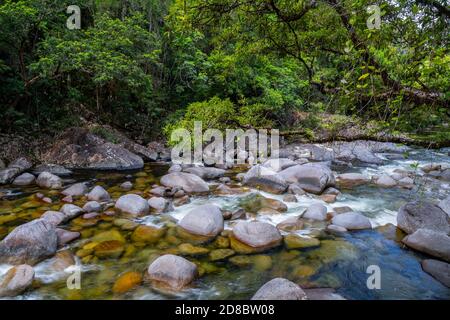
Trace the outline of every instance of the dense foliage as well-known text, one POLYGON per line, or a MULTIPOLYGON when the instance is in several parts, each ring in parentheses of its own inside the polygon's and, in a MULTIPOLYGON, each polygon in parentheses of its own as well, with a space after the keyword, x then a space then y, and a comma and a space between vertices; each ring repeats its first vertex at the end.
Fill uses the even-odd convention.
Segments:
POLYGON ((89 122, 106 123, 147 136, 156 135, 164 128, 166 133, 179 126, 190 126, 195 119, 220 128, 229 125, 245 127, 290 127, 298 125, 296 114, 304 112, 341 114, 381 122, 386 128, 419 132, 433 126, 442 126, 449 120, 450 76, 449 32, 450 10, 445 1, 431 0, 412 1, 324 0, 89 0, 66 1, 46 0, 2 0, 0 4, 0 81, 1 131, 18 132, 57 132, 65 127, 89 122), (77 4, 82 10, 82 30, 69 30, 66 26, 67 6, 77 4), (370 15, 366 8, 377 3, 381 9, 381 29, 368 29, 366 22, 370 15))

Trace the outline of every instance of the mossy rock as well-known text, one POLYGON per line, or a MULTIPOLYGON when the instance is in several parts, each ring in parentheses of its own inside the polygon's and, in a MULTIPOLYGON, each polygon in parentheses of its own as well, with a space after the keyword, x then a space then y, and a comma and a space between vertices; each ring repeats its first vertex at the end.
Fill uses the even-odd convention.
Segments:
POLYGON ((85 219, 81 217, 74 218, 71 222, 72 225, 81 227, 85 228, 86 227, 91 227, 96 225, 100 220, 97 218, 89 219, 85 219))
POLYGON ((209 259, 212 261, 217 261, 224 260, 234 255, 235 253, 235 251, 230 249, 217 249, 212 251, 211 251, 209 255, 209 259))
POLYGON ((257 271, 261 272, 266 271, 272 268, 272 260, 271 256, 265 255, 254 255, 256 256, 252 256, 253 268, 257 271))
POLYGON ((122 230, 127 231, 131 231, 135 229, 140 225, 132 220, 120 218, 122 219, 114 219, 113 224, 118 227, 122 230))
POLYGON ((240 206, 245 210, 252 213, 256 213, 263 208, 269 208, 275 210, 279 212, 287 212, 287 206, 282 202, 278 200, 274 199, 266 198, 260 194, 256 193, 248 196, 244 198, 240 201, 240 206))
POLYGON ((296 267, 295 267, 291 274, 293 278, 307 278, 315 274, 317 271, 314 267, 307 265, 300 265, 296 267))
POLYGON ((348 242, 343 240, 322 240, 320 248, 313 249, 307 253, 310 259, 316 259, 324 263, 330 263, 341 260, 354 260, 358 258, 358 252, 355 246, 348 242))
POLYGON ((251 260, 250 256, 244 255, 240 255, 236 256, 230 257, 228 261, 234 265, 242 268, 251 266, 253 263, 252 258, 251 260))
POLYGON ((184 255, 193 256, 205 255, 209 253, 209 250, 205 248, 201 247, 195 246, 189 243, 182 243, 184 244, 180 244, 178 247, 179 252, 184 255))
POLYGON ((196 244, 202 244, 211 241, 211 237, 205 236, 197 235, 190 233, 182 228, 178 226, 176 229, 177 229, 177 235, 182 239, 189 242, 196 244))
POLYGON ((132 241, 135 242, 154 243, 156 243, 164 236, 166 232, 166 228, 159 228, 151 226, 150 226, 141 225, 136 228, 131 236, 132 241))
POLYGON ((300 249, 307 248, 316 247, 320 246, 320 242, 318 239, 314 238, 310 238, 302 237, 296 234, 289 234, 285 236, 284 237, 284 243, 287 249, 300 249))
POLYGON ((96 257, 101 258, 119 258, 125 250, 123 242, 115 240, 111 240, 109 241, 105 241, 98 244, 94 249, 94 253, 96 257))
POLYGON ((215 240, 213 244, 216 247, 221 249, 225 249, 230 247, 230 241, 228 237, 220 236, 218 236, 215 240))
POLYGON ((116 229, 112 229, 110 230, 101 232, 95 235, 92 239, 93 242, 101 242, 114 240, 117 241, 124 243, 126 242, 126 240, 122 234, 117 230, 116 229))

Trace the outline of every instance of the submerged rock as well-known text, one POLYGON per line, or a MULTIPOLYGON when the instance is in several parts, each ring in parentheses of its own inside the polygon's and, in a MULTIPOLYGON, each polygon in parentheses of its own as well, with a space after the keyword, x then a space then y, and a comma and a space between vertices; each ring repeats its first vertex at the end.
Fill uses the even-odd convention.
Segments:
POLYGON ((428 229, 438 232, 442 232, 446 234, 450 234, 450 218, 440 207, 425 201, 413 201, 415 202, 410 202, 402 206, 399 210, 397 217, 397 226, 408 234, 412 233, 421 228, 428 229))
POLYGON ((250 300, 307 300, 307 297, 304 291, 296 284, 286 279, 282 278, 276 278, 271 280, 262 286, 255 294, 250 300))
POLYGON ((434 231, 429 229, 418 229, 413 233, 405 237, 402 241, 407 246, 416 250, 430 255, 444 260, 450 263, 450 238, 447 234, 439 232, 434 231))
POLYGON ((274 199, 267 198, 257 193, 244 197, 240 202, 241 207, 248 212, 255 213, 264 208, 267 208, 275 210, 279 212, 286 212, 288 208, 284 203, 278 200, 274 199))
POLYGON ((295 183, 299 185, 302 189, 308 192, 316 194, 320 194, 325 188, 330 186, 334 186, 335 181, 334 176, 332 172, 328 167, 321 165, 308 163, 303 165, 297 165, 286 169, 278 173, 277 176, 284 180, 288 183, 295 183))
POLYGON ((37 185, 41 187, 41 188, 54 189, 58 189, 62 188, 63 184, 61 178, 55 175, 48 172, 42 172, 38 177, 36 181, 37 185))
POLYGON ((182 172, 174 172, 163 176, 160 181, 162 185, 166 186, 171 188, 178 187, 182 188, 185 192, 190 193, 200 193, 209 191, 209 186, 204 180, 197 176, 193 174, 182 172))
POLYGON ((120 294, 126 293, 126 292, 130 291, 141 284, 142 282, 143 277, 140 273, 133 271, 129 271, 131 272, 126 272, 119 277, 114 284, 112 289, 113 293, 120 294))
POLYGON ((148 268, 148 276, 154 286, 158 287, 162 286, 174 290, 180 290, 192 282, 198 276, 197 266, 184 258, 175 255, 167 254, 156 259, 148 268))
POLYGON ((320 246, 320 242, 317 238, 302 237, 296 234, 289 234, 284 237, 284 243, 287 249, 299 249, 315 247, 320 246))
POLYGON ((131 236, 132 241, 137 242, 151 243, 155 243, 159 241, 166 233, 166 229, 164 228, 152 227, 154 226, 139 225, 134 231, 131 236))
POLYGON ((333 217, 332 222, 334 225, 342 227, 348 230, 350 230, 371 229, 372 228, 370 220, 362 214, 354 212, 349 212, 345 213, 339 214, 337 216, 333 217))
POLYGON ((450 288, 450 264, 442 261, 430 259, 426 259, 421 262, 421 265, 424 271, 428 273, 432 276, 437 280, 449 288, 450 288))
POLYGON ((0 281, 0 297, 13 297, 23 293, 26 289, 30 287, 33 281, 35 273, 32 267, 28 265, 24 264, 13 267, 4 275, 0 281))
POLYGON ((116 201, 115 208, 123 212, 137 216, 144 215, 149 213, 150 207, 148 203, 145 199, 138 195, 134 194, 128 194, 121 197, 116 201))
POLYGON ((224 222, 222 214, 220 208, 214 205, 210 205, 206 204, 193 209, 180 220, 178 224, 181 228, 190 233, 201 236, 210 237, 214 237, 218 235, 223 230, 224 226, 224 222))
POLYGON ((57 247, 57 236, 55 226, 45 220, 37 219, 19 226, 12 231, 7 237, 0 242, 0 263, 16 264, 26 264, 33 265, 55 254, 57 247))

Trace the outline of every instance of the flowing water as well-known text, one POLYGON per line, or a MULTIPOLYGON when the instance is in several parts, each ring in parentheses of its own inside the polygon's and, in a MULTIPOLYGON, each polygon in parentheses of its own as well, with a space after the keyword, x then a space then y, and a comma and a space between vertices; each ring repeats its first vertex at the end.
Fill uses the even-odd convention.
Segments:
MULTIPOLYGON (((216 262, 210 261, 208 254, 197 256, 187 255, 188 259, 198 265, 201 276, 188 288, 176 294, 158 291, 152 288, 145 280, 135 289, 123 294, 113 293, 112 289, 119 275, 132 270, 144 275, 149 264, 159 255, 167 253, 179 254, 178 245, 186 241, 179 237, 176 228, 176 221, 200 204, 209 203, 218 204, 224 211, 237 209, 242 199, 259 191, 246 189, 243 194, 222 196, 214 195, 192 197, 191 202, 165 214, 151 215, 133 220, 140 224, 167 228, 166 235, 152 245, 132 241, 131 234, 117 223, 118 215, 103 214, 97 218, 88 220, 77 218, 65 225, 65 229, 81 232, 81 238, 69 244, 66 249, 77 255, 76 263, 81 269, 81 290, 67 288, 66 280, 74 272, 73 268, 62 270, 56 268, 50 259, 35 266, 36 278, 32 288, 16 299, 248 299, 267 281, 275 277, 282 277, 292 280, 304 288, 321 287, 333 288, 346 299, 450 299, 450 290, 422 270, 420 264, 423 255, 403 247, 399 241, 402 235, 391 226, 379 227, 389 223, 395 224, 397 210, 408 201, 421 198, 437 201, 450 194, 450 185, 444 182, 424 179, 422 172, 410 165, 417 163, 421 165, 433 162, 449 162, 448 149, 436 151, 413 149, 407 157, 399 160, 388 160, 385 165, 376 167, 366 166, 347 168, 332 168, 338 172, 361 172, 370 176, 385 173, 391 173, 396 169, 415 171, 417 187, 412 190, 397 188, 387 189, 369 185, 342 191, 335 204, 327 204, 314 195, 297 196, 298 203, 287 203, 288 211, 282 214, 257 216, 256 219, 276 224, 290 216, 299 214, 312 203, 323 202, 328 208, 348 206, 370 218, 374 229, 348 233, 342 236, 331 235, 320 231, 321 225, 313 225, 296 233, 306 236, 313 234, 321 240, 321 247, 301 250, 287 250, 282 246, 267 252, 216 262), (124 253, 115 258, 99 259, 84 249, 92 247, 96 239, 103 236, 108 235, 125 239, 124 253), (368 289, 367 280, 370 275, 366 272, 369 265, 379 265, 381 273, 381 289, 368 289)), ((0 201, 0 239, 4 237, 16 226, 36 218, 48 210, 57 210, 62 206, 61 197, 57 191, 42 190, 37 187, 16 188, 7 186, 0 188, 5 200, 0 201), (36 192, 40 192, 54 200, 52 204, 45 204, 35 199, 36 192)), ((148 191, 168 169, 167 165, 148 163, 142 171, 123 173, 97 172, 76 172, 66 183, 86 181, 90 185, 103 185, 114 200, 126 193, 118 187, 123 181, 133 181, 134 189, 128 192, 140 194, 148 198, 148 191)), ((222 245, 217 241, 197 246, 210 250, 228 245, 225 230, 222 245)), ((0 264, 0 275, 4 274, 10 266, 0 264)), ((264 196, 281 200, 283 197, 261 192, 264 196)), ((75 200, 74 204, 82 206, 86 199, 75 200)), ((234 222, 226 222, 225 229, 229 230, 234 222)))

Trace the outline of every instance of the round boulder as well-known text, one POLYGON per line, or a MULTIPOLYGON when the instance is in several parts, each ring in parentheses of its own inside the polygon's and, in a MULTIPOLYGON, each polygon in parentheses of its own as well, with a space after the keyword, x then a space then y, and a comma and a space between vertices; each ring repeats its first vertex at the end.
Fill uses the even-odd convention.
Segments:
POLYGON ((30 287, 33 281, 35 273, 32 267, 28 265, 19 265, 9 269, 5 275, 0 281, 0 297, 13 297, 18 295, 25 291, 29 287, 30 287))
MULTIPOLYGON (((239 221, 233 229, 232 234, 236 239, 246 245, 261 251, 275 247, 279 245, 282 241, 282 237, 280 233, 277 228, 272 225, 268 223, 255 221, 251 222, 243 221, 239 221)), ((238 252, 241 251, 237 248, 236 248, 238 252)))
POLYGON ((185 192, 190 193, 200 193, 209 191, 209 187, 207 183, 201 178, 196 175, 190 173, 182 172, 174 172, 163 176, 161 179, 161 184, 167 187, 173 188, 176 187, 181 187, 185 192))
POLYGON ((251 300, 307 300, 307 297, 304 291, 296 284, 286 279, 282 278, 276 278, 271 280, 262 286, 254 295, 251 300))
POLYGON ((115 204, 115 208, 123 212, 131 214, 135 216, 144 215, 149 213, 150 208, 148 203, 145 199, 138 195, 132 194, 128 194, 119 198, 115 204))
POLYGON ((361 214, 354 212, 346 212, 348 213, 344 213, 336 215, 332 220, 332 224, 337 226, 342 227, 348 230, 352 230, 369 229, 372 227, 369 219, 361 214))
POLYGON ((42 172, 38 177, 36 181, 37 185, 42 188, 51 189, 58 189, 62 188, 63 183, 61 178, 51 173, 47 172, 42 172))
POLYGON ((399 210, 397 217, 397 226, 408 234, 410 234, 421 228, 428 229, 448 234, 450 231, 450 218, 440 207, 425 201, 413 201, 415 202, 410 202, 402 206, 399 210))
POLYGON ((224 223, 223 217, 220 208, 214 205, 205 204, 193 209, 180 220, 178 224, 181 228, 190 233, 201 236, 212 237, 216 236, 223 231, 224 223))
POLYGON ((175 255, 167 254, 156 259, 148 268, 148 277, 156 287, 162 286, 174 290, 179 290, 191 283, 198 275, 197 266, 186 259, 175 255))

